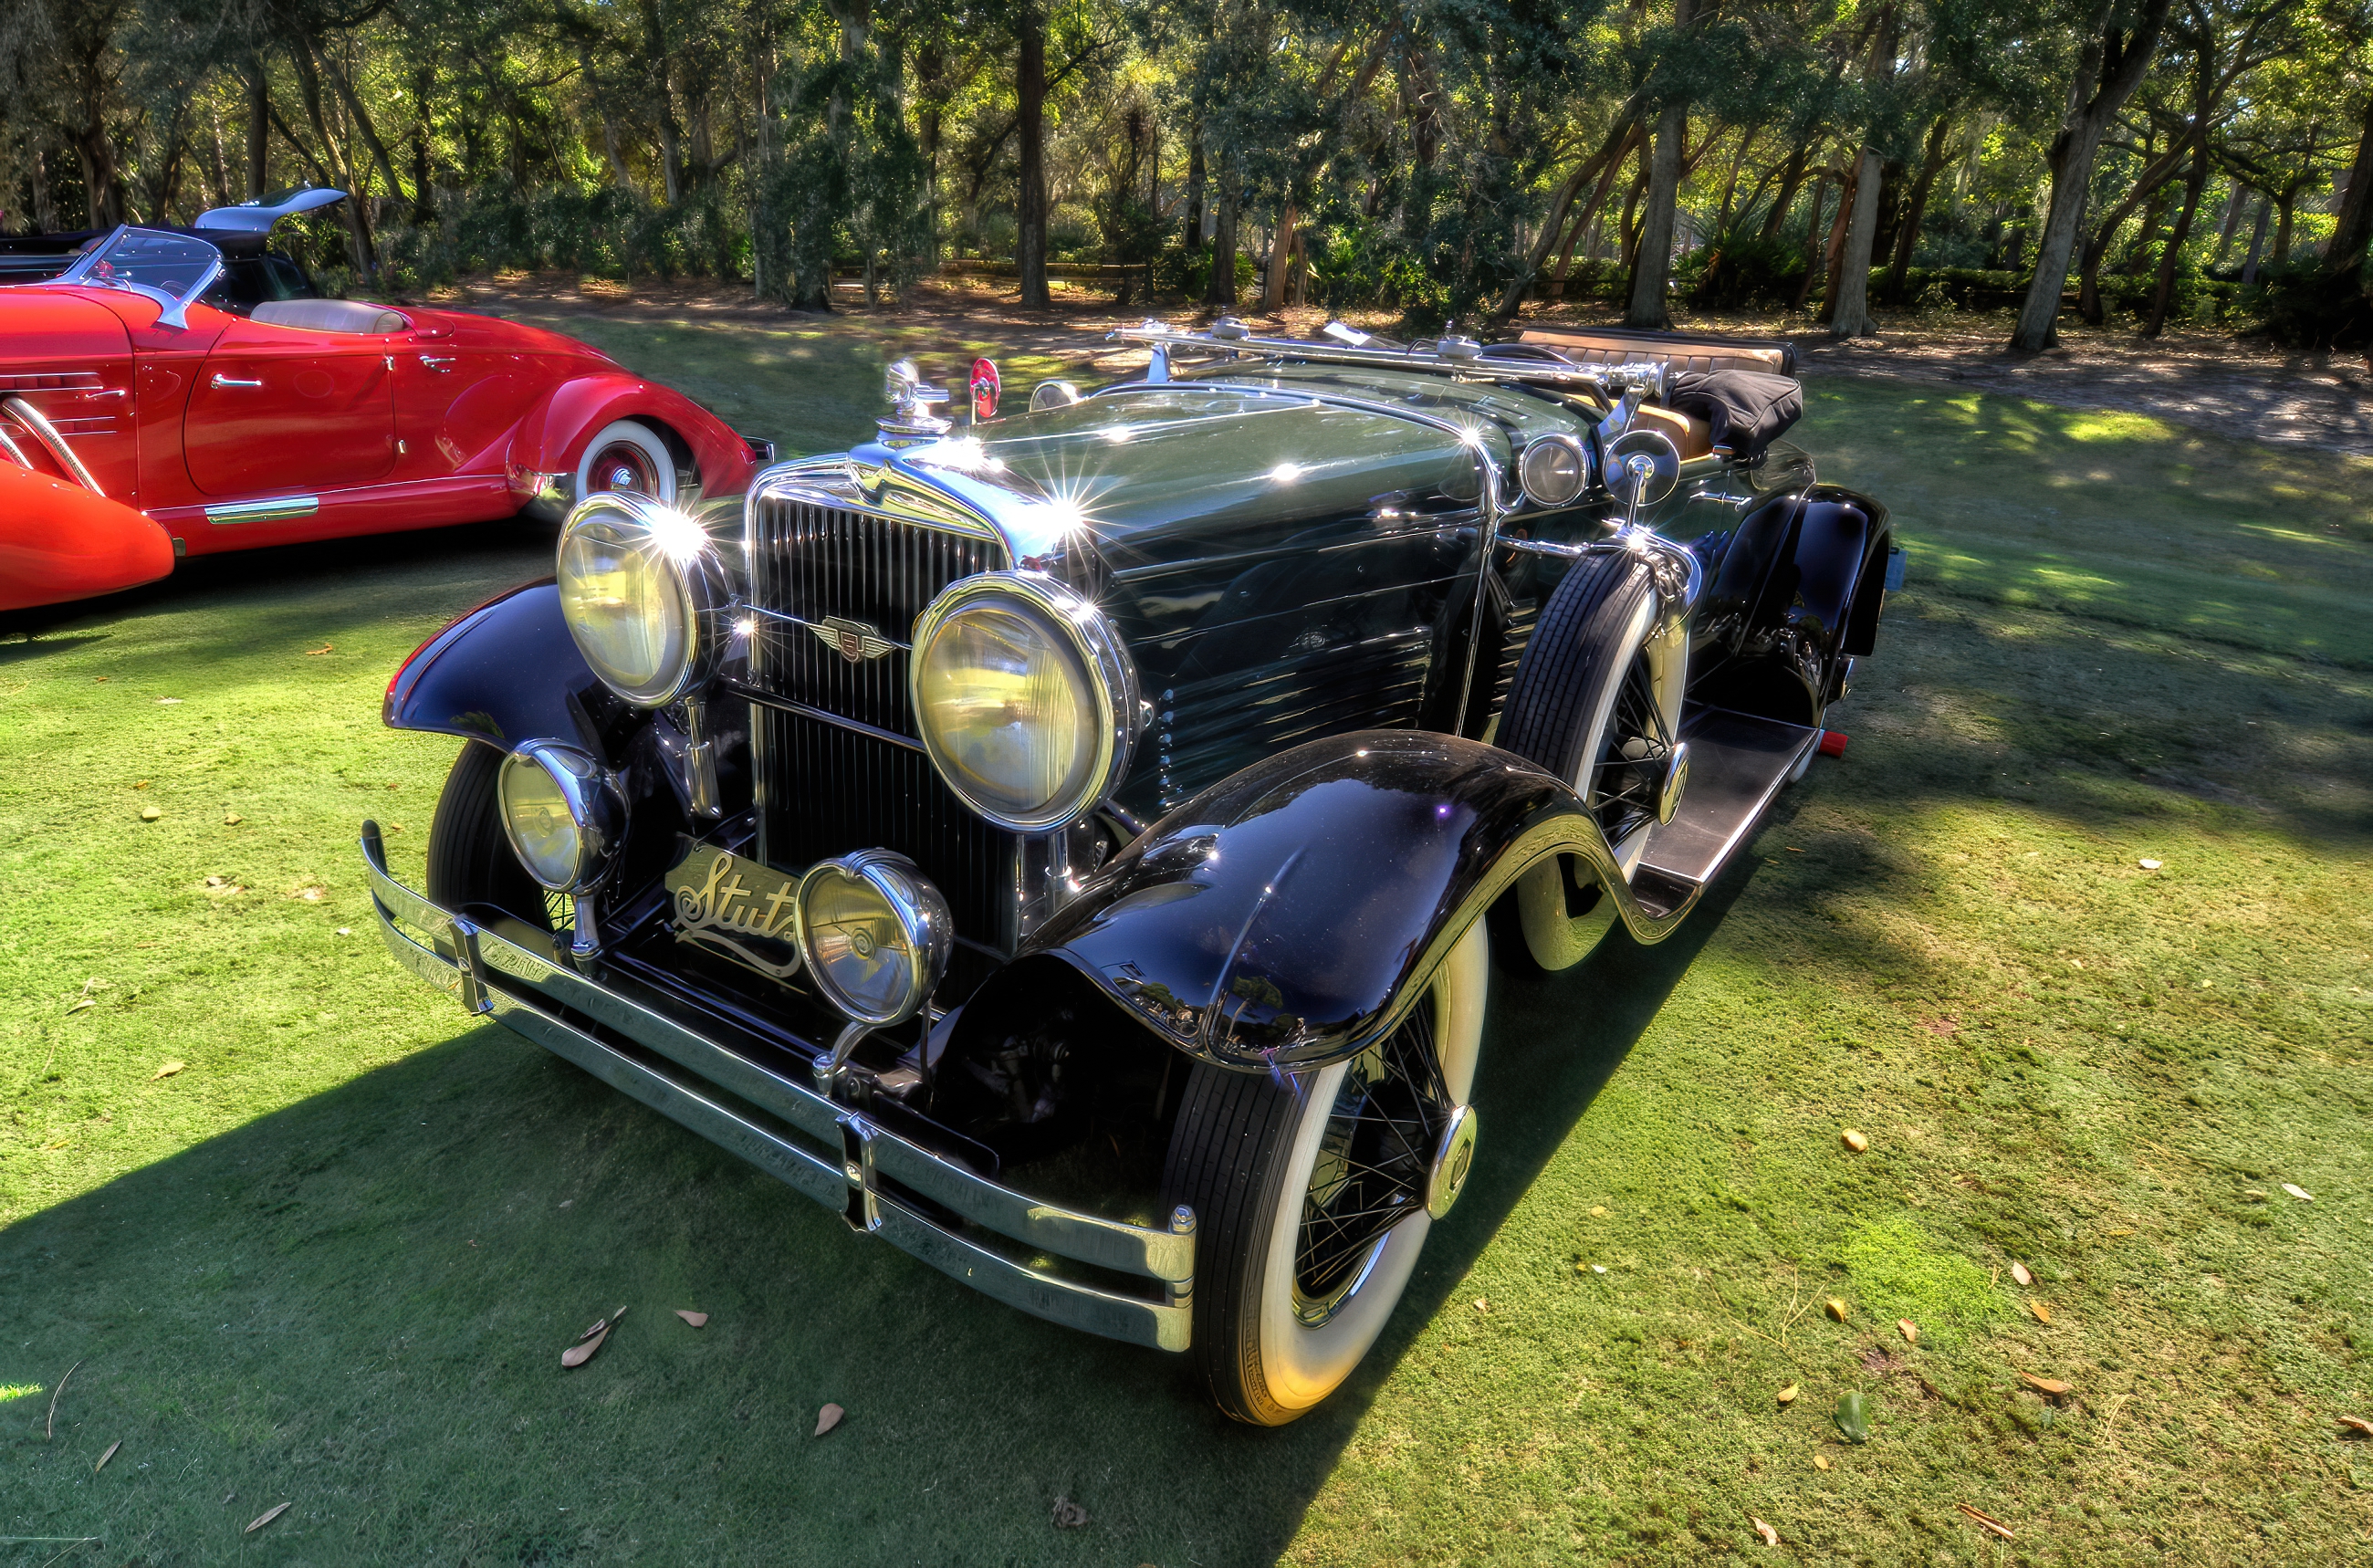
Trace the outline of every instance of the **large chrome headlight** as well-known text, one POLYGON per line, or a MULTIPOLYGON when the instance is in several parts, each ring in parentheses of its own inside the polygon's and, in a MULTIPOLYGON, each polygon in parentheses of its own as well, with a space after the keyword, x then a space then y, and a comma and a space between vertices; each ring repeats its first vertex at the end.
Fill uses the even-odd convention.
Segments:
POLYGON ((795 937, 808 973, 828 1000, 855 1021, 880 1026, 900 1022, 922 1007, 944 974, 953 946, 953 919, 943 897, 907 858, 888 850, 871 849, 817 862, 801 879, 795 900, 795 937))
POLYGON ((1120 639, 1098 608, 1052 577, 1034 572, 993 572, 964 579, 943 591, 917 620, 908 673, 920 736, 941 777, 965 804, 995 825, 1021 832, 1040 832, 1076 819, 1104 798, 1123 773, 1141 723, 1135 673, 1120 639))
POLYGON ((555 892, 575 895, 589 892, 604 879, 625 837, 628 808, 621 785, 597 760, 579 749, 550 741, 532 741, 520 747, 506 759, 498 776, 498 796, 504 830, 523 866, 541 885, 555 892))
POLYGON ((557 554, 557 581, 567 625, 589 665, 602 681, 626 701, 646 708, 670 704, 714 673, 731 593, 707 531, 691 516, 645 497, 614 492, 592 497, 573 509, 561 534, 557 554))

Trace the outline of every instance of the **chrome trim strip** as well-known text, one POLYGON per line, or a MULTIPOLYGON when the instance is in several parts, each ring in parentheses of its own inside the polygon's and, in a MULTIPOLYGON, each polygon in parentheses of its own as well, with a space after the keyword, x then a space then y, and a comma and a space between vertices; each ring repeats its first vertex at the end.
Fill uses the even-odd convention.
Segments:
POLYGON ((105 494, 53 425, 21 395, 11 395, 0 400, 0 408, 18 420, 84 488, 97 495, 105 494))
POLYGON ((206 506, 205 509, 205 521, 217 526, 285 520, 314 515, 319 511, 320 501, 318 496, 298 496, 206 506))
POLYGON ((1192 1230, 1155 1229, 1047 1204, 992 1182, 761 1066, 575 970, 445 910, 392 878, 377 823, 364 823, 359 840, 382 938, 398 964, 658 1111, 756 1164, 835 1212, 862 1211, 873 1233, 982 1293, 1040 1316, 1106 1337, 1174 1352, 1188 1348, 1195 1246, 1192 1230), (1058 1278, 984 1247, 935 1223, 873 1181, 885 1178, 1027 1247, 1160 1282, 1164 1299, 1138 1299, 1058 1278), (522 989, 584 1015, 815 1140, 831 1157, 801 1146, 546 1012, 522 989), (862 1164, 839 1160, 847 1133, 860 1127, 871 1159, 862 1164), (457 958, 447 957, 399 929, 399 921, 453 945, 457 958))
POLYGON ((1138 326, 1115 329, 1106 338, 1166 349, 1185 349, 1216 357, 1285 359, 1452 375, 1460 380, 1591 388, 1603 392, 1636 388, 1664 396, 1670 361, 1644 358, 1618 365, 1585 365, 1572 361, 1541 345, 1542 353, 1519 358, 1493 355, 1476 345, 1459 355, 1414 345, 1403 350, 1375 349, 1344 344, 1256 336, 1244 330, 1225 338, 1211 333, 1182 332, 1150 319, 1138 326))
MULTIPOLYGON (((927 752, 921 742, 914 737, 898 733, 730 680, 721 683, 724 689, 756 705, 793 713, 918 753, 927 752)), ((753 745, 756 747, 756 735, 753 733, 753 745)), ((772 864, 759 855, 762 863, 772 864)))
POLYGON ((32 470, 34 466, 19 446, 4 429, 0 429, 0 454, 4 454, 20 466, 32 470))

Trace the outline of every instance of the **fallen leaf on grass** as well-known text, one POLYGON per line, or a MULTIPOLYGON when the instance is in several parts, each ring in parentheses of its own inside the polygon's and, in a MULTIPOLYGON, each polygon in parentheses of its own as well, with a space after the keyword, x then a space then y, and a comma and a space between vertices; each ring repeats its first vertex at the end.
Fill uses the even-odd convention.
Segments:
POLYGON ((222 823, 226 825, 238 825, 244 820, 240 813, 233 812, 225 813, 222 823))
POLYGON ((1906 1318, 1900 1318, 1897 1325, 1901 1335, 1908 1343, 1916 1346, 1919 1341, 1919 1329, 1912 1320, 1906 1318))
POLYGON ((2023 1371, 2018 1374, 2021 1379, 2027 1386, 2048 1398, 2062 1398, 2072 1392, 2072 1385, 2064 1381, 2041 1377, 2023 1371))
POLYGON ((95 1473, 106 1466, 122 1445, 122 1440, 120 1439, 109 1445, 93 1467, 95 1473))
POLYGON ((1828 1471, 1831 1467, 1829 1459, 1825 1456, 1817 1454, 1814 1458, 1814 1463, 1817 1469, 1823 1471, 1828 1471))
POLYGON ((2031 1299, 2028 1304, 2029 1310, 2039 1322, 2048 1326, 2052 1320, 2050 1309, 2040 1301, 2031 1299))
POLYGON ((1792 1383, 1777 1392, 1775 1398, 1777 1402, 1783 1405, 1790 1404, 1799 1396, 1799 1386, 1792 1383))
POLYGON ((560 1360, 564 1369, 573 1369, 585 1363, 601 1349, 608 1335, 609 1325, 599 1326, 598 1331, 565 1351, 560 1360))
POLYGON ((83 1010, 96 1007, 99 1003, 94 1000, 87 997, 76 1001, 66 1009, 66 1014, 71 1015, 83 1010))
POLYGON ((1849 1310, 1847 1305, 1841 1298, 1830 1297, 1825 1301, 1825 1310, 1831 1318, 1841 1323, 1846 1321, 1849 1310))
POLYGON ((1478 1297, 1473 1304, 1476 1311, 1488 1315, 1490 1309, 1487 1298, 1478 1297))
POLYGON ((821 1408, 812 1436, 822 1437, 838 1424, 845 1414, 844 1409, 837 1404, 828 1402, 821 1408))
POLYGON ((1846 1442, 1858 1445, 1867 1442, 1869 1435, 1869 1411, 1866 1398, 1858 1391, 1849 1391, 1841 1396, 1832 1418, 1839 1433, 1846 1442))
POLYGON ((1982 1527, 2006 1540, 2016 1539, 2015 1534, 2010 1527, 1966 1503, 1958 1503, 1958 1510, 1982 1527))
POLYGON ((1603 1217, 1607 1215, 1608 1211, 1605 1205, 1598 1205, 1591 1208, 1588 1211, 1591 1217, 1603 1217))
POLYGON ((160 809, 152 805, 143 808, 139 814, 141 820, 145 822, 155 822, 160 820, 163 813, 160 809))
POLYGON ((319 656, 325 655, 333 651, 333 645, 326 643, 321 648, 306 650, 307 656, 319 656))
POLYGON ((2338 1419, 2341 1425, 2355 1439, 2373 1438, 2373 1421, 2355 1416, 2343 1416, 2338 1419))
POLYGON ((1750 1515, 1750 1520, 1755 1531, 1768 1547, 1775 1547, 1781 1542, 1777 1529, 1759 1517, 1750 1515))
POLYGON ((2161 868, 2162 862, 2156 859, 2144 858, 2138 860, 2139 868, 2145 871, 2156 871, 2161 868))
POLYGON ((169 1060, 161 1065, 152 1075, 150 1082, 158 1081, 177 1074, 185 1070, 185 1064, 178 1060, 169 1060))
POLYGON ((1052 1514, 1052 1524, 1058 1528, 1077 1528, 1089 1523, 1089 1515, 1083 1507, 1067 1497, 1058 1497, 1055 1500, 1052 1514))
POLYGON ((1869 1140, 1865 1134, 1855 1129, 1845 1129, 1841 1134, 1841 1141, 1848 1149, 1858 1153, 1867 1151, 1869 1145, 1869 1140))
POLYGON ((2016 1283, 2023 1287, 2031 1286, 2034 1282, 2032 1274, 2023 1262, 2014 1261, 2011 1266, 2011 1274, 2016 1283))
POLYGON ((176 697, 161 697, 155 700, 158 705, 181 705, 185 700, 176 697))
POLYGON ((242 1533, 251 1533, 271 1523, 287 1510, 292 1504, 286 1501, 268 1510, 251 1522, 242 1533))
POLYGON ((2313 1195, 2294 1184, 2286 1182, 2282 1184, 2283 1190, 2295 1199, 2305 1201, 2313 1201, 2313 1195))
POLYGON ((684 1309, 676 1309, 676 1315, 691 1327, 696 1329, 703 1328, 708 1319, 708 1314, 684 1309))
POLYGON ((348 927, 337 928, 335 934, 342 937, 352 935, 352 928, 348 927))

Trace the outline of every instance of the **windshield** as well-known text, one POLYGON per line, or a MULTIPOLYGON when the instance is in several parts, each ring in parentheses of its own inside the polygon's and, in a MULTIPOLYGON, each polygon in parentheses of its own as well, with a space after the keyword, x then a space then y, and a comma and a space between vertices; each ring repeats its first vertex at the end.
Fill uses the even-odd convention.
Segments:
POLYGON ((58 284, 126 288, 150 296, 167 306, 163 321, 179 325, 181 310, 218 276, 224 262, 220 252, 212 244, 197 237, 128 227, 121 227, 86 252, 53 281, 58 284))

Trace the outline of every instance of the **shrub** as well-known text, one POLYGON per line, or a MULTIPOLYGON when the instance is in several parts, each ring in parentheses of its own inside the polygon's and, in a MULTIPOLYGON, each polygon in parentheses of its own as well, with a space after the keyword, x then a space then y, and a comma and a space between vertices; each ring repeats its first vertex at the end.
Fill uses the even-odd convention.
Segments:
POLYGON ((1691 292, 1695 303, 1712 309, 1733 309, 1763 304, 1783 303, 1793 299, 1806 266, 1802 244, 1783 237, 1731 236, 1709 247, 1691 292))

